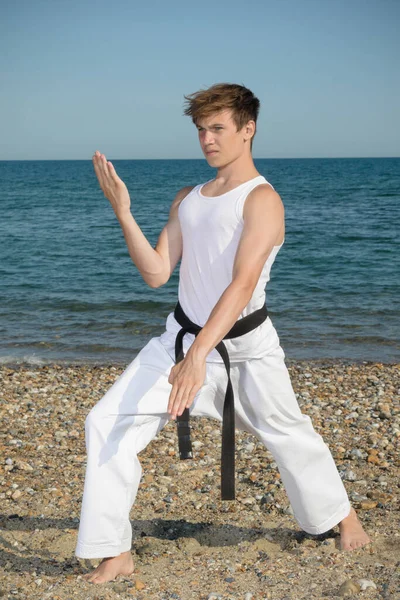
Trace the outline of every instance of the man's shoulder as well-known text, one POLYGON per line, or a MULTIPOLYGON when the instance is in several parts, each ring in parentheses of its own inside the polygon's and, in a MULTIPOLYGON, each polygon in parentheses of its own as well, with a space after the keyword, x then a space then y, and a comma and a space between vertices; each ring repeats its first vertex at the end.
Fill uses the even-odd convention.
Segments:
POLYGON ((180 189, 176 194, 173 203, 173 205, 179 205, 182 200, 197 186, 193 185, 191 186, 186 186, 180 189))
POLYGON ((198 187, 195 185, 189 185, 191 186, 186 186, 182 188, 177 192, 176 197, 184 198, 189 193, 196 187, 198 187))
POLYGON ((194 185, 190 186, 186 186, 182 188, 177 192, 173 201, 170 209, 171 213, 175 213, 183 199, 187 197, 187 195, 197 186, 194 185))
POLYGON ((246 202, 247 206, 254 205, 267 201, 270 203, 277 203, 281 204, 282 200, 279 194, 269 182, 265 182, 258 185, 251 190, 248 195, 246 202))
POLYGON ((262 184, 254 188, 248 195, 243 208, 243 221, 255 222, 265 220, 270 220, 274 214, 279 218, 284 218, 285 208, 282 199, 276 190, 268 183, 266 184, 262 184))

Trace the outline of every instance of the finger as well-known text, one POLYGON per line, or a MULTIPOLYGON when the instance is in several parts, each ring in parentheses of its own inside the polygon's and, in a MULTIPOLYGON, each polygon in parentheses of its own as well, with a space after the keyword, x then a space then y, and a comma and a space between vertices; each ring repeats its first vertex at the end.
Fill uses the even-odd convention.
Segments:
POLYGON ((95 166, 96 174, 98 174, 99 179, 102 183, 104 185, 107 175, 106 169, 104 166, 104 161, 105 159, 103 154, 99 154, 99 155, 94 157, 94 162, 95 166))
POLYGON ((182 399, 182 400, 180 404, 177 409, 177 416, 181 416, 186 408, 189 408, 191 404, 187 395, 185 395, 182 399))
POLYGON ((179 390, 178 386, 174 383, 173 388, 170 396, 169 407, 169 412, 174 416, 176 416, 176 407, 179 401, 177 397, 179 390))
POLYGON ((100 184, 103 188, 103 178, 100 166, 96 157, 94 157, 93 160, 93 164, 95 172, 95 173, 100 184))
POLYGON ((176 411, 177 416, 181 416, 186 408, 187 400, 186 396, 185 398, 184 396, 178 407, 177 408, 177 413, 176 411))
POLYGON ((169 397, 168 407, 167 410, 169 414, 172 414, 173 410, 172 411, 175 400, 176 392, 177 392, 177 388, 175 387, 173 387, 169 397))
POLYGON ((119 181, 119 178, 112 163, 109 161, 107 162, 108 172, 109 176, 116 182, 119 181))
POLYGON ((100 164, 102 172, 106 178, 108 177, 108 173, 107 162, 106 158, 104 154, 101 154, 100 160, 100 164))
POLYGON ((195 386, 193 386, 190 392, 183 398, 177 413, 179 417, 182 414, 186 408, 190 408, 192 404, 198 388, 195 386))
POLYGON ((185 408, 189 408, 192 404, 195 398, 197 393, 200 388, 198 386, 194 386, 191 391, 188 399, 186 403, 186 404, 185 408))
POLYGON ((103 189, 104 183, 104 179, 102 175, 101 165, 100 158, 100 154, 97 150, 92 160, 95 172, 101 186, 103 189))
POLYGON ((176 394, 176 390, 173 385, 175 377, 174 372, 174 368, 173 366, 170 373, 168 378, 168 382, 171 384, 172 388, 169 398, 168 407, 167 409, 170 414, 171 410, 173 403, 174 398, 176 394))
POLYGON ((175 397, 175 398, 172 409, 172 414, 177 415, 180 408, 186 404, 186 400, 188 395, 187 392, 187 388, 182 388, 180 389, 179 389, 175 397))

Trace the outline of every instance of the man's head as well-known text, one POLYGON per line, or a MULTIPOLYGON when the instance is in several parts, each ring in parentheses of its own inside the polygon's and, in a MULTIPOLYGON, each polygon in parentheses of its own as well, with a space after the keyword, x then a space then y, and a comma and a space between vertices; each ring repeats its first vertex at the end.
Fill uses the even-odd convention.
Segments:
POLYGON ((216 167, 221 166, 221 161, 225 162, 236 159, 245 152, 251 153, 253 138, 256 132, 256 124, 260 105, 259 101, 250 90, 241 85, 226 83, 216 84, 205 90, 201 90, 185 97, 187 105, 184 111, 185 115, 191 116, 193 122, 199 130, 199 138, 202 149, 210 165, 216 167), (207 154, 213 150, 217 151, 213 154, 207 154))

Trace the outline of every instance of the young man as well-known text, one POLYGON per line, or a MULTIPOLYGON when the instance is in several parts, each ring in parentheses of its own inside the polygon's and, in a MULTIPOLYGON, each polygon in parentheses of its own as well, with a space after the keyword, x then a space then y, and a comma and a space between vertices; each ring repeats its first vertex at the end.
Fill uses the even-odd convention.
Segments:
POLYGON ((222 499, 234 499, 234 467, 232 427, 248 431, 257 436, 274 455, 298 524, 307 532, 319 534, 339 524, 342 549, 351 550, 370 542, 349 502, 347 495, 328 448, 314 430, 309 417, 301 413, 291 383, 278 336, 265 310, 265 288, 272 264, 285 238, 284 209, 280 196, 255 167, 251 152, 259 109, 259 101, 248 88, 233 84, 219 84, 186 97, 186 112, 197 126, 200 144, 209 165, 217 169, 216 177, 206 183, 181 189, 172 203, 168 222, 161 233, 154 250, 131 215, 129 193, 110 162, 97 151, 93 157, 94 168, 103 192, 110 202, 121 225, 131 257, 146 283, 153 289, 167 283, 180 258, 179 302, 174 312, 168 315, 165 332, 161 336, 152 338, 88 415, 85 423, 88 458, 76 555, 83 558, 104 558, 98 567, 84 578, 91 582, 102 583, 132 572, 130 510, 135 500, 141 476, 141 466, 137 456, 171 418, 178 422, 181 459, 190 455, 188 417, 205 415, 223 421, 222 458, 222 499))

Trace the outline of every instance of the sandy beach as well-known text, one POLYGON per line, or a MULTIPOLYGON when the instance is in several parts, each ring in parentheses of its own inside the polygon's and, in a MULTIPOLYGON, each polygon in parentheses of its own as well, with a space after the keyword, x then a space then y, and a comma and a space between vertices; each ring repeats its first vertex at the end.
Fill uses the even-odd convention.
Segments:
POLYGON ((400 598, 399 466, 400 418, 400 364, 286 361, 298 401, 331 450, 350 497, 373 544, 353 552, 340 552, 337 527, 319 537, 303 533, 294 519, 272 455, 253 436, 239 431, 236 436, 236 502, 220 501, 220 423, 209 419, 191 419, 195 460, 180 461, 177 454, 176 426, 172 420, 152 443, 140 454, 143 476, 131 517, 134 533, 132 552, 136 566, 136 574, 98 587, 88 583, 81 576, 100 562, 77 559, 74 555, 85 467, 84 419, 92 406, 100 399, 124 368, 120 366, 1 366, 0 371, 1 456, 0 465, 1 530, 0 597, 18 599, 36 598, 52 600, 126 598, 140 600, 238 599, 245 600, 294 600, 350 597, 391 600, 400 598))

